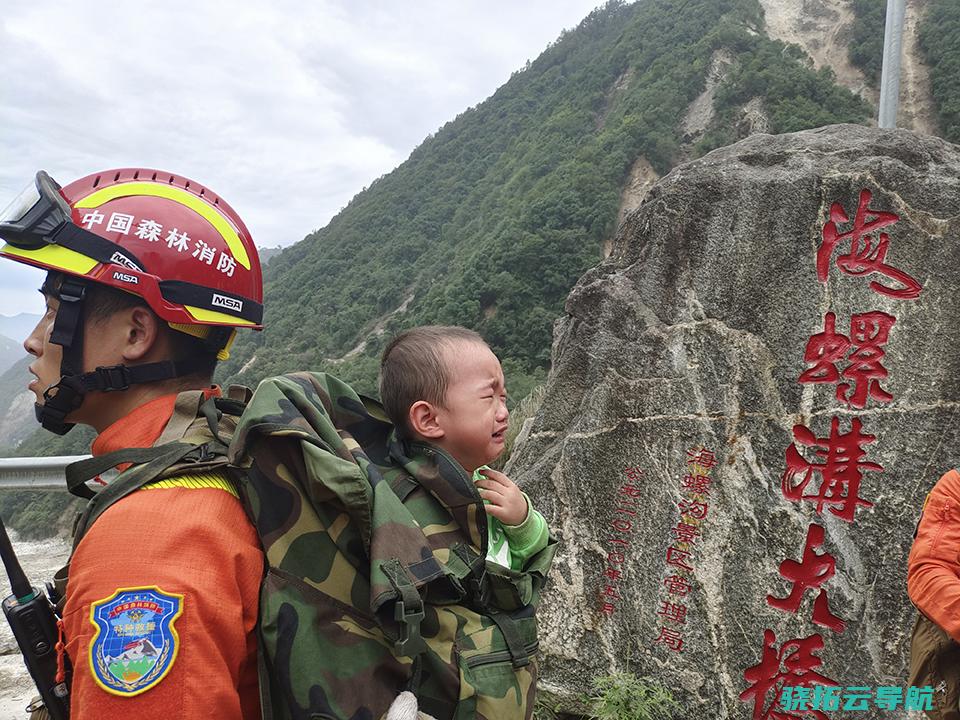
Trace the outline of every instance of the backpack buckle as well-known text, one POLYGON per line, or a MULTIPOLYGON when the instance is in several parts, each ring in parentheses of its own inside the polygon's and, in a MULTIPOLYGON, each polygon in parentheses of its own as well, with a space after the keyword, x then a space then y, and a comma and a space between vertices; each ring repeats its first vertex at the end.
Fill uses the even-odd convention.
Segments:
POLYGON ((479 577, 475 574, 470 576, 467 583, 472 600, 477 604, 478 608, 485 611, 489 608, 492 595, 490 584, 487 578, 487 573, 485 568, 481 568, 479 577))
POLYGON ((183 460, 192 463, 205 463, 221 456, 225 457, 225 452, 214 452, 210 442, 206 442, 197 446, 193 451, 184 456, 183 460))
POLYGON ((399 639, 393 644, 396 652, 408 656, 421 652, 422 638, 420 634, 420 624, 425 615, 422 602, 417 593, 417 601, 412 602, 409 608, 402 598, 396 601, 394 611, 394 618, 399 624, 399 639))
POLYGON ((394 644, 395 651, 400 654, 412 657, 425 651, 426 647, 420 632, 420 625, 425 613, 422 598, 398 559, 394 558, 382 563, 380 567, 397 594, 394 606, 394 619, 399 624, 398 637, 394 644))

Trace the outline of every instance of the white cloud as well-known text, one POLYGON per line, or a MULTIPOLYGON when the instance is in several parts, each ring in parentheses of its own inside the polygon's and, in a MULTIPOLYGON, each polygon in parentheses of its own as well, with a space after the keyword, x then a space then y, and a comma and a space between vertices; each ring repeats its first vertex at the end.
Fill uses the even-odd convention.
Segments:
MULTIPOLYGON (((19 192, 39 168, 63 182, 110 167, 156 167, 190 177, 221 193, 239 211, 260 246, 289 245, 327 222, 357 192, 398 165, 423 138, 467 108, 483 100, 565 29, 578 24, 597 0, 446 2, 276 1, 126 3, 115 0, 78 4, 55 0, 6 7, 0 26, 0 75, 6 79, 0 109, 0 206, 19 192)), ((35 275, 4 267, 0 279, 5 314, 36 309, 34 301, 23 307, 19 286, 36 284, 35 275)))

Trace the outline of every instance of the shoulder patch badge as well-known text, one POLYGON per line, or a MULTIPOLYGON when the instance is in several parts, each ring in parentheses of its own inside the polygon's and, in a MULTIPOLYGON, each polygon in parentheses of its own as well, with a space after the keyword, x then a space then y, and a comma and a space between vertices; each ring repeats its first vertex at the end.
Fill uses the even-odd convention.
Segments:
POLYGON ((183 612, 183 595, 163 592, 159 587, 119 588, 111 597, 91 603, 90 619, 96 630, 90 644, 89 660, 92 674, 98 685, 108 692, 121 696, 133 696, 145 692, 159 683, 171 668, 179 650, 179 638, 173 624, 183 612))

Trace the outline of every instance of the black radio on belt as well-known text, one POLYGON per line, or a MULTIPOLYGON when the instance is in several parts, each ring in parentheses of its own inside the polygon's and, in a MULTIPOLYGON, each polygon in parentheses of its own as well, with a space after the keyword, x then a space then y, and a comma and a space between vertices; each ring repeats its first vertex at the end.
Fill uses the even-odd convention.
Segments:
POLYGON ((57 681, 58 664, 57 655, 58 630, 56 613, 49 599, 38 589, 31 586, 16 557, 2 521, 0 519, 0 554, 11 584, 12 594, 3 600, 2 608, 23 655, 26 666, 40 694, 42 701, 52 720, 69 720, 69 693, 68 678, 57 681))

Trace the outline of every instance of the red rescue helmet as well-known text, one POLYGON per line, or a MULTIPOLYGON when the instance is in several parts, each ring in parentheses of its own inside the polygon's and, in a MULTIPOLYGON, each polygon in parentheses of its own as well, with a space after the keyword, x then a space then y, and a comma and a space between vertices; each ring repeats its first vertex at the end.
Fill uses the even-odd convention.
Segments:
POLYGON ((157 170, 129 168, 91 174, 62 188, 44 172, 0 214, 1 256, 65 275, 53 341, 64 346, 61 383, 48 390, 46 403, 37 408, 59 409, 54 431, 64 431, 63 417, 81 404, 84 393, 94 390, 122 390, 132 384, 191 374, 195 365, 185 361, 172 370, 159 364, 98 368, 97 372, 82 373, 82 334, 80 309, 89 283, 106 285, 141 297, 154 312, 176 330, 196 336, 223 360, 238 326, 262 330, 262 278, 257 250, 245 225, 232 207, 209 189, 186 178, 157 170))
POLYGON ((231 206, 204 186, 174 174, 148 169, 121 169, 92 174, 61 188, 45 173, 38 173, 36 182, 0 215, 0 236, 9 243, 0 249, 0 254, 21 262, 82 277, 138 295, 164 320, 180 325, 208 325, 262 329, 262 279, 257 250, 245 225, 231 206))

